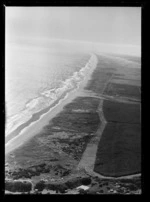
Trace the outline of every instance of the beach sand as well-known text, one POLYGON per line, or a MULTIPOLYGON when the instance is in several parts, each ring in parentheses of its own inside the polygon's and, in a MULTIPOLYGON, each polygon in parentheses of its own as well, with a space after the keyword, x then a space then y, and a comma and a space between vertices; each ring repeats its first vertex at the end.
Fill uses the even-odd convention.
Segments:
MULTIPOLYGON (((134 193, 139 193, 140 187, 140 174, 141 170, 140 165, 140 111, 140 72, 139 68, 135 68, 135 63, 131 61, 129 66, 129 61, 126 62, 119 57, 119 61, 112 57, 105 55, 96 55, 98 61, 97 66, 90 69, 85 78, 80 84, 78 88, 71 92, 52 109, 45 114, 37 121, 33 122, 18 135, 6 144, 6 159, 7 165, 6 174, 6 178, 19 180, 23 178, 29 179, 32 182, 33 190, 37 188, 39 192, 44 189, 61 190, 61 188, 68 189, 77 194, 79 193, 75 188, 81 185, 89 185, 88 193, 103 193, 107 194, 112 193, 111 189, 115 190, 114 193, 125 193, 129 192, 134 193), (130 164, 126 167, 124 165, 124 160, 130 164), (115 188, 117 182, 120 188, 115 188), (83 176, 87 179, 82 181, 83 176), (133 154, 131 159, 129 153, 133 154), (136 166, 133 165, 136 159, 136 166), (132 116, 128 113, 132 111, 132 116), (138 132, 138 138, 135 137, 138 132), (125 185, 124 192, 122 189, 125 185), (118 159, 118 153, 120 154, 118 159)), ((9 182, 7 191, 10 191, 9 182)))
MULTIPOLYGON (((93 71, 96 67, 96 65, 95 65, 87 72, 86 73, 84 79, 79 85, 78 88, 72 91, 67 93, 68 94, 58 101, 57 100, 58 104, 56 104, 50 111, 50 107, 37 113, 37 115, 33 116, 33 118, 25 124, 23 124, 16 130, 10 134, 10 138, 11 136, 12 140, 10 140, 9 139, 9 137, 6 137, 5 154, 7 154, 17 148, 23 144, 35 135, 41 131, 44 126, 48 124, 50 120, 56 116, 62 110, 65 105, 69 103, 77 97, 80 96, 84 95, 83 90, 86 86, 91 77, 91 75, 93 71), (41 117, 39 120, 38 118, 41 116, 41 117), (29 125, 27 128, 26 125, 29 125), (9 142, 7 142, 8 140, 9 140, 9 142), (44 111, 44 115, 43 113, 44 111)), ((96 57, 95 60, 97 60, 96 57)))

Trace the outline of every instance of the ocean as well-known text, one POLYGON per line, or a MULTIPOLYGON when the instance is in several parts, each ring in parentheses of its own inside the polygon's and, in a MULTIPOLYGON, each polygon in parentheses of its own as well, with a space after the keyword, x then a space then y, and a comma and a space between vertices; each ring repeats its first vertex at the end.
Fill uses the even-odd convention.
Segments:
POLYGON ((22 124, 28 121, 32 116, 34 114, 52 105, 63 93, 68 91, 68 89, 72 90, 77 87, 82 80, 84 76, 84 72, 86 65, 89 61, 91 57, 91 54, 86 52, 78 51, 69 45, 69 47, 61 43, 39 43, 34 43, 30 41, 29 43, 14 43, 6 44, 5 76, 5 109, 6 115, 5 134, 6 136, 13 132, 18 127, 22 124))

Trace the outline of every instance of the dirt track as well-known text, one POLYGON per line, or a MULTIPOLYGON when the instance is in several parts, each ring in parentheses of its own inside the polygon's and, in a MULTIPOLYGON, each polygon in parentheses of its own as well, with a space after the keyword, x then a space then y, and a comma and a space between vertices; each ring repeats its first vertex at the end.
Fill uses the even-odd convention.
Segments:
POLYGON ((98 145, 100 141, 107 122, 104 116, 103 111, 103 101, 105 100, 109 100, 117 102, 135 104, 140 104, 140 101, 141 100, 128 97, 123 97, 119 96, 119 97, 107 95, 105 94, 104 96, 104 92, 109 83, 112 81, 114 74, 112 74, 112 76, 107 80, 101 93, 102 94, 96 95, 98 94, 91 92, 93 91, 89 91, 82 93, 84 94, 91 97, 98 98, 100 99, 100 102, 98 110, 99 117, 101 121, 101 123, 96 133, 89 143, 88 144, 85 151, 84 152, 80 161, 77 168, 78 170, 83 168, 92 176, 97 176, 101 178, 112 179, 130 179, 141 175, 140 173, 138 174, 129 175, 118 177, 110 177, 99 174, 95 172, 94 171, 94 167, 96 159, 96 155, 98 147, 98 145))

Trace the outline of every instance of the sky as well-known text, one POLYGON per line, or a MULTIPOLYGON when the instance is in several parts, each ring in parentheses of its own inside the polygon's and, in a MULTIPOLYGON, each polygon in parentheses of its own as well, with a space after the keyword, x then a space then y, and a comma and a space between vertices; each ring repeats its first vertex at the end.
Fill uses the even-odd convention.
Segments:
POLYGON ((141 7, 6 7, 6 26, 5 24, 6 32, 6 41, 12 41, 19 37, 23 37, 26 38, 31 37, 36 38, 50 38, 63 39, 78 41, 84 41, 96 43, 111 44, 138 47, 138 49, 141 45, 141 7))

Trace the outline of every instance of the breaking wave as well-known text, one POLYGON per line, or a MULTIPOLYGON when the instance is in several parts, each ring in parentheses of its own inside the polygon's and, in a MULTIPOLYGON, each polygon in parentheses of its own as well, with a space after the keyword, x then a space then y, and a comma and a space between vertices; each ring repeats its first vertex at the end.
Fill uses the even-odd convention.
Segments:
POLYGON ((97 57, 93 54, 91 54, 91 56, 89 60, 84 67, 81 68, 80 71, 77 72, 77 71, 73 73, 73 75, 60 83, 59 87, 58 87, 51 89, 47 89, 42 92, 39 93, 39 96, 27 102, 23 110, 19 113, 9 118, 8 119, 6 123, 6 131, 5 129, 6 136, 8 135, 16 129, 22 124, 26 122, 31 118, 33 114, 42 110, 50 106, 58 99, 62 96, 61 95, 68 92, 68 90, 73 90, 78 87, 80 83, 84 78, 86 76, 86 72, 88 72, 88 68, 89 69, 97 63, 97 57))

